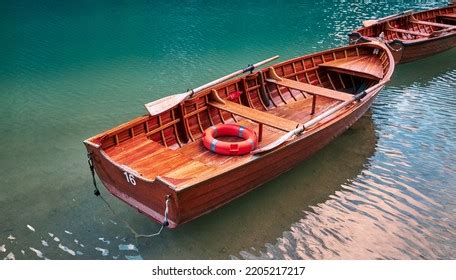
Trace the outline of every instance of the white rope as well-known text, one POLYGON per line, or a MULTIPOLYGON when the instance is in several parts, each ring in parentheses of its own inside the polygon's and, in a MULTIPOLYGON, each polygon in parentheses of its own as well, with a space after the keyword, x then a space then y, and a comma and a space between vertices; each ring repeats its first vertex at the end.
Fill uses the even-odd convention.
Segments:
POLYGON ((168 195, 166 196, 165 205, 164 219, 162 224, 159 230, 155 233, 147 235, 145 234, 138 234, 130 225, 127 221, 119 217, 119 216, 114 210, 108 202, 100 195, 99 196, 103 201, 108 208, 113 214, 115 216, 121 220, 125 223, 127 227, 135 237, 136 239, 139 238, 147 238, 156 236, 160 235, 165 226, 167 226, 169 222, 168 223, 168 218, 169 206, 170 196, 168 195))
POLYGON ((139 237, 147 238, 157 236, 161 233, 164 227, 168 225, 168 220, 169 202, 170 198, 169 194, 166 198, 165 205, 164 219, 160 229, 159 230, 159 231, 153 234, 147 235, 142 234, 138 234, 131 228, 130 228, 133 233, 134 233, 136 238, 141 238, 139 237))

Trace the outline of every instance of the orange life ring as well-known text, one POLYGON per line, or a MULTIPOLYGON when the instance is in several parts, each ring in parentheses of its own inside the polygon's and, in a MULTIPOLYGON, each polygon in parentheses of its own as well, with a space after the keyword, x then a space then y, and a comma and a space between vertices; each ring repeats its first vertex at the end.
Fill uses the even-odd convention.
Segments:
POLYGON ((203 134, 202 140, 205 147, 209 150, 215 153, 226 155, 241 155, 248 154, 256 148, 258 144, 257 137, 254 131, 242 126, 235 124, 217 124, 219 125, 212 126, 206 129, 203 134), (237 142, 227 142, 216 139, 216 138, 221 136, 234 136, 245 139, 243 141, 237 142))

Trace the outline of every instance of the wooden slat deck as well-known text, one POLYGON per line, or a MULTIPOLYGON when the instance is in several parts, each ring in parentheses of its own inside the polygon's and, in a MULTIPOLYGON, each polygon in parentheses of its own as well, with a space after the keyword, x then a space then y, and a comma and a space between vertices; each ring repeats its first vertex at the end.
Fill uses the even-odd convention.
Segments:
POLYGON ((161 145, 149 139, 143 135, 141 135, 120 144, 111 148, 106 151, 109 156, 120 165, 123 165, 134 170, 140 175, 152 180, 157 176, 180 169, 196 172, 210 172, 214 170, 205 164, 188 156, 183 154, 177 150, 172 150, 161 145))
POLYGON ((279 85, 298 90, 314 95, 318 95, 342 101, 346 101, 351 99, 352 95, 337 91, 329 89, 300 82, 294 80, 286 79, 281 77, 280 80, 276 79, 265 79, 268 81, 279 85))
POLYGON ((211 106, 234 114, 256 122, 282 130, 287 132, 292 130, 296 128, 299 124, 298 122, 292 121, 284 118, 278 117, 274 115, 248 107, 229 101, 224 101, 225 104, 216 101, 212 101, 207 104, 211 106))
POLYGON ((339 101, 337 100, 322 97, 317 99, 315 109, 315 113, 311 115, 312 109, 312 98, 305 99, 296 101, 288 104, 284 106, 280 106, 269 111, 268 112, 277 116, 289 119, 300 123, 304 123, 318 116, 320 113, 325 111, 329 108, 339 103, 339 101))
MULTIPOLYGON (((182 147, 175 150, 167 148, 149 139, 144 135, 138 135, 133 138, 121 143, 106 150, 107 154, 119 164, 129 167, 148 179, 154 180, 158 175, 172 183, 178 188, 182 188, 196 181, 205 176, 210 176, 230 170, 251 160, 252 155, 236 156, 225 156, 210 152, 202 144, 201 140, 188 143, 182 147)), ((310 113, 312 100, 309 98, 290 103, 270 110, 266 113, 228 101, 224 106, 217 101, 213 102, 217 107, 230 108, 234 115, 242 113, 242 119, 236 123, 258 132, 258 122, 267 118, 267 122, 272 126, 263 127, 263 138, 259 145, 264 146, 274 141, 283 134, 283 130, 287 131, 294 129, 298 123, 307 121, 313 117, 310 113), (273 126, 282 126, 280 129, 273 126), (255 119, 250 122, 250 118, 255 119)), ((335 99, 319 98, 316 105, 316 115, 320 112, 337 103, 335 99)))
POLYGON ((114 160, 122 164, 128 164, 142 158, 146 155, 160 153, 166 149, 166 148, 159 144, 155 142, 149 140, 143 135, 142 135, 126 141, 122 143, 107 150, 108 155, 114 160))
POLYGON ((381 61, 377 55, 362 56, 350 57, 347 58, 334 60, 329 62, 323 63, 318 66, 322 67, 327 68, 337 72, 364 77, 366 78, 379 80, 383 78, 383 70, 381 61))

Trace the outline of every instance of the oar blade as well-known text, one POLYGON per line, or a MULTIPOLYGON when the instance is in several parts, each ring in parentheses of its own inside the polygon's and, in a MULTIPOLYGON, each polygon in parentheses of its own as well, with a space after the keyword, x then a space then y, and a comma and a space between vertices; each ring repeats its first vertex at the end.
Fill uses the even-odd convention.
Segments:
POLYGON ((183 93, 181 94, 177 94, 165 97, 158 100, 153 101, 144 105, 147 110, 151 116, 154 116, 159 114, 175 106, 180 103, 190 95, 192 94, 190 93, 183 93))

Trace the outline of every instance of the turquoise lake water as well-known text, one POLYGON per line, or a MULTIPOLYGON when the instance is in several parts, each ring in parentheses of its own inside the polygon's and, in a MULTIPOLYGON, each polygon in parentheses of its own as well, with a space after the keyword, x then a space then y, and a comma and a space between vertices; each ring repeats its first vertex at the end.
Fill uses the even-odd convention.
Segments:
POLYGON ((380 17, 410 9, 426 9, 445 5, 446 1, 85 1, 50 1, 3 0, 0 5, 1 42, 0 55, 0 259, 218 259, 237 258, 372 259, 376 258, 411 259, 456 258, 456 101, 456 49, 414 63, 398 66, 391 83, 380 93, 371 111, 352 128, 315 156, 284 175, 226 206, 176 230, 165 230, 160 237, 136 239, 125 222, 138 233, 149 234, 157 231, 159 226, 116 199, 102 188, 102 195, 114 209, 115 215, 92 192, 92 184, 82 140, 145 113, 143 104, 171 93, 183 92, 250 64, 277 54, 283 59, 346 44, 348 33, 360 25, 362 20, 380 17))

